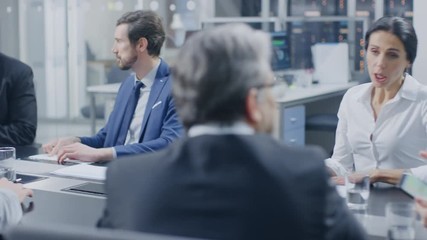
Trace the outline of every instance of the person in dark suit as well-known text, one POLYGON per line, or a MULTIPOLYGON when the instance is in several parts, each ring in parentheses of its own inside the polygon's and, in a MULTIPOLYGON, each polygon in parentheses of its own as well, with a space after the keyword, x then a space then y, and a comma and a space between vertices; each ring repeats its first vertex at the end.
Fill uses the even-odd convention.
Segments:
POLYGON ((181 135, 183 131, 182 125, 176 114, 171 87, 171 80, 169 76, 169 67, 159 56, 165 38, 165 34, 160 17, 152 11, 137 11, 124 14, 117 22, 114 36, 115 42, 112 50, 116 57, 118 66, 124 70, 132 69, 135 73, 124 81, 121 85, 117 95, 115 105, 106 125, 93 137, 68 137, 55 140, 43 145, 44 151, 52 155, 58 154, 58 162, 62 163, 65 159, 76 159, 86 161, 110 160, 120 156, 155 151, 165 147, 181 135))
POLYGON ((172 73, 174 78, 173 89, 177 110, 188 133, 187 137, 156 153, 129 157, 111 163, 107 171, 106 188, 107 198, 105 211, 98 223, 99 227, 113 228, 172 235, 212 239, 364 239, 364 233, 337 193, 323 163, 325 153, 318 147, 302 148, 288 147, 268 135, 273 131, 276 108, 275 95, 277 88, 270 65, 271 47, 268 35, 243 24, 221 26, 196 34, 189 39, 178 55, 179 63, 174 66, 172 73))
POLYGON ((27 65, 15 59, 0 53, 0 138, 0 146, 15 146, 28 145, 33 143, 36 135, 37 123, 37 106, 34 87, 32 69, 27 65))

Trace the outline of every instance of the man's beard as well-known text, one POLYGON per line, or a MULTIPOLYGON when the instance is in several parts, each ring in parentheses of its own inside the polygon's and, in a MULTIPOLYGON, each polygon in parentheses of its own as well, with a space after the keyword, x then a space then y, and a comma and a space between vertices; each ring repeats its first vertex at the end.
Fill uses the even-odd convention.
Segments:
POLYGON ((120 69, 123 70, 127 70, 131 69, 133 65, 134 65, 137 60, 138 59, 136 55, 130 60, 132 61, 128 61, 126 65, 121 65, 120 63, 124 63, 120 60, 119 62, 121 62, 118 64, 117 64, 120 69))

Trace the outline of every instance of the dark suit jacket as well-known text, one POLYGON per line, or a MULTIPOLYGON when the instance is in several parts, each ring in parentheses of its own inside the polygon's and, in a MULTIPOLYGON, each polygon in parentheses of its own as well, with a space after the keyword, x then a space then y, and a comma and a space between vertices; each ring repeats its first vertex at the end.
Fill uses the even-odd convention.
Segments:
POLYGON ((102 227, 124 229, 155 233, 214 239, 340 239, 364 239, 364 234, 357 222, 348 211, 342 200, 329 180, 323 161, 325 156, 319 148, 289 148, 265 135, 225 135, 221 136, 205 135, 179 141, 162 151, 113 161, 107 171, 106 189, 108 198, 104 215, 97 224, 102 227))
POLYGON ((169 66, 163 61, 161 61, 149 96, 142 124, 141 135, 139 139, 139 143, 126 145, 116 146, 116 142, 119 135, 120 126, 123 120, 126 106, 134 84, 134 76, 130 76, 121 84, 113 110, 105 127, 100 130, 94 137, 81 137, 82 143, 95 148, 108 147, 114 147, 118 156, 149 152, 163 148, 169 144, 183 133, 183 128, 181 123, 177 116, 171 90, 172 86, 171 79, 169 75, 169 66))
POLYGON ((36 135, 37 121, 37 107, 33 79, 33 73, 31 68, 25 64, 17 60, 0 53, 0 145, 27 145, 33 143, 36 135))

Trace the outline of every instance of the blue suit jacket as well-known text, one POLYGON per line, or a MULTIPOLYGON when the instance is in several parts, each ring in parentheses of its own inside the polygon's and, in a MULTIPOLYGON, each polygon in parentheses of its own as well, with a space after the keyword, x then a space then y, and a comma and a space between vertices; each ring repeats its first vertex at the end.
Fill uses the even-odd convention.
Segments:
POLYGON ((181 123, 177 116, 172 95, 172 85, 168 65, 162 60, 159 66, 148 100, 141 129, 141 134, 138 143, 133 144, 116 146, 116 143, 128 99, 132 91, 134 84, 134 75, 130 76, 122 83, 118 92, 113 110, 106 125, 94 137, 81 137, 81 142, 86 145, 96 148, 107 147, 115 147, 116 152, 118 157, 125 155, 142 153, 154 151, 164 147, 183 134, 183 128, 181 123))

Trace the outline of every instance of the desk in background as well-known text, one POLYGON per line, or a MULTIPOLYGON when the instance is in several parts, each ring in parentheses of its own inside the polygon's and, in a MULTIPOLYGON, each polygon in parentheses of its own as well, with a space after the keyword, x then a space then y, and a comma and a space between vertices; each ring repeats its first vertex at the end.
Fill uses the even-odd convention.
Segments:
POLYGON ((105 83, 108 77, 108 72, 115 66, 116 62, 114 59, 105 59, 103 60, 91 60, 87 61, 87 84, 91 86, 92 85, 97 85, 105 83))
POLYGON ((120 86, 120 83, 112 83, 114 84, 110 84, 91 86, 87 87, 86 90, 89 95, 90 101, 90 113, 91 129, 91 133, 94 134, 96 133, 96 96, 99 95, 103 95, 116 96, 120 86))
MULTIPOLYGON (((308 88, 303 88, 301 87, 288 89, 288 90, 283 98, 277 100, 279 108, 278 110, 277 129, 275 129, 275 136, 279 139, 290 145, 304 145, 305 125, 305 104, 338 96, 342 96, 350 87, 357 85, 356 81, 347 83, 337 84, 318 84, 308 88)), ((96 95, 110 95, 115 96, 121 84, 117 83, 115 84, 108 84, 88 87, 87 91, 90 96, 90 105, 91 133, 96 134, 96 119, 95 115, 96 105, 96 95)))
POLYGON ((356 82, 348 82, 350 83, 332 84, 319 84, 306 88, 299 87, 288 90, 283 98, 277 100, 278 106, 278 123, 276 124, 277 128, 274 132, 275 136, 286 144, 289 145, 305 145, 305 127, 306 109, 305 105, 318 101, 328 99, 339 96, 343 96, 346 91, 357 84, 356 82))

